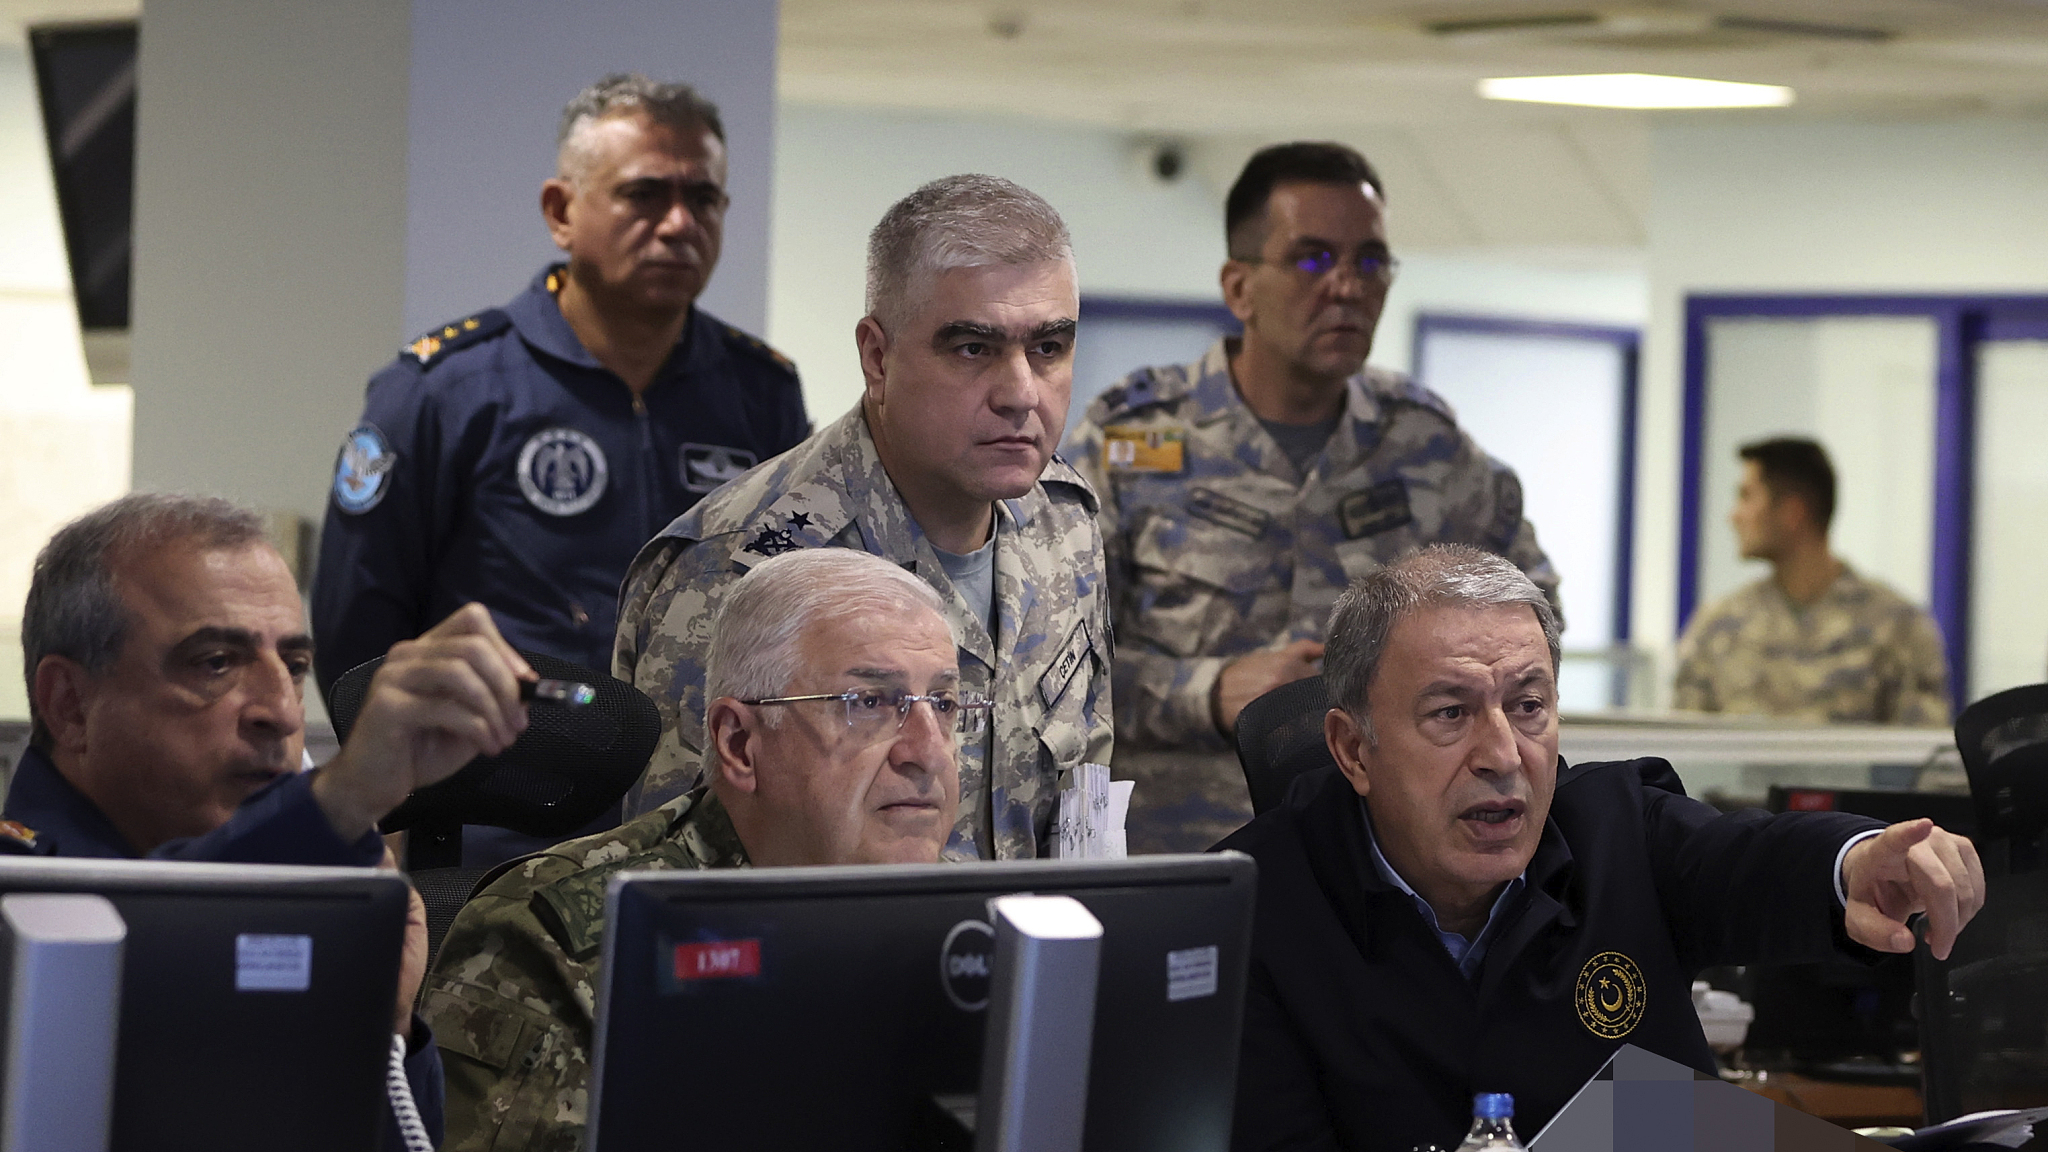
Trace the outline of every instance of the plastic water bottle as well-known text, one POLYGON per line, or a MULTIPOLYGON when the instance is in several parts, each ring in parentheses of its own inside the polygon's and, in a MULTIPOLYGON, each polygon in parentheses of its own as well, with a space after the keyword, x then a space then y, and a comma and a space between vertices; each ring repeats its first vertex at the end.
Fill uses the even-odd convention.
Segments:
POLYGON ((1526 1146, 1516 1137, 1511 1121, 1513 1110, 1513 1097, 1505 1093, 1483 1093, 1474 1097, 1474 1120, 1467 1136, 1456 1152, 1523 1152, 1526 1146))

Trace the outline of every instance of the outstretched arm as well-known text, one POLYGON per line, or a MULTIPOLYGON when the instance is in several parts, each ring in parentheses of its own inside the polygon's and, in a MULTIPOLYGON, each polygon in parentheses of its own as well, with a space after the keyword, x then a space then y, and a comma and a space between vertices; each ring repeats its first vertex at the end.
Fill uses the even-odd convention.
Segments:
POLYGON ((418 639, 397 643, 375 675, 347 742, 312 782, 314 796, 343 840, 359 838, 416 789, 443 780, 478 755, 495 755, 510 746, 527 725, 526 708, 519 698, 519 681, 536 675, 497 630, 484 606, 471 602, 418 639))

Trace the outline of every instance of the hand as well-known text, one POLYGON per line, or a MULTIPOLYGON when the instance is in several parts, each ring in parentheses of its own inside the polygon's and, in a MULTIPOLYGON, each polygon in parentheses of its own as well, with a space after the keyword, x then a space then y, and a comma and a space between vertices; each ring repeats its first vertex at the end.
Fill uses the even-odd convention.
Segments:
POLYGON ((1852 846, 1843 863, 1844 892, 1847 898, 1845 921, 1849 936, 1857 942, 1878 951, 1901 953, 1912 951, 1915 939, 1904 921, 1915 912, 1926 912, 1928 923, 1927 943, 1936 958, 1946 960, 1960 931, 1983 906, 1986 880, 1972 841, 1940 829, 1929 819, 1892 824, 1880 834, 1852 846))
POLYGON ((1278 687, 1316 674, 1320 670, 1313 664, 1323 656, 1324 644, 1309 640, 1295 640, 1283 648, 1249 654, 1234 661, 1221 671, 1212 694, 1212 718, 1218 730, 1226 736, 1233 735, 1238 715, 1249 702, 1278 687))
MULTIPOLYGON (((426 913, 423 900, 417 890, 408 883, 408 913, 402 945, 394 1034, 410 1039, 411 1019, 426 970, 428 955, 426 913)), ((397 872, 398 868, 394 853, 388 847, 379 868, 397 872)))
POLYGON ((471 602, 420 638, 395 644, 372 680, 346 744, 313 781, 314 793, 335 830, 347 842, 360 837, 415 790, 448 777, 476 756, 504 752, 527 726, 526 708, 519 698, 519 680, 537 678, 529 666, 499 634, 484 606, 471 602))

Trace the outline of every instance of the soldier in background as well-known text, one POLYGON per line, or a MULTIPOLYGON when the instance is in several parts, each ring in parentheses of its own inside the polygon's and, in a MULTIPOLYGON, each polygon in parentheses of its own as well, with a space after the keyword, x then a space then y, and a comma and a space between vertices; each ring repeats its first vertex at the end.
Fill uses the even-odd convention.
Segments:
POLYGON ((1031 857, 1047 852, 1061 774, 1085 762, 1107 763, 1111 747, 1107 605, 1095 494, 1053 452, 1069 401, 1078 299, 1070 239, 1057 211, 1035 194, 1003 179, 970 175, 934 180, 891 207, 869 237, 867 310, 855 331, 866 391, 856 408, 797 448, 746 474, 681 517, 635 559, 623 590, 614 673, 653 697, 663 717, 663 738, 627 809, 641 813, 685 791, 696 781, 706 751, 704 679, 711 618, 734 581, 771 556, 801 548, 846 547, 871 552, 912 570, 938 592, 959 643, 962 688, 995 701, 988 735, 962 749, 960 816, 946 854, 958 859, 1031 857))
POLYGON ((483 602, 513 645, 601 670, 609 666, 618 588, 632 555, 667 523, 726 480, 800 441, 809 429, 797 377, 789 361, 694 305, 717 265, 727 202, 724 133, 717 108, 688 86, 612 75, 576 96, 563 112, 556 174, 542 185, 539 207, 567 262, 542 269, 515 300, 424 334, 372 380, 362 421, 343 441, 323 536, 313 600, 320 688, 472 599, 483 602))
POLYGON ((1684 710, 1758 714, 1825 722, 1871 722, 1934 727, 1950 724, 1944 648, 1937 626, 1928 613, 1882 583, 1861 576, 1830 551, 1828 534, 1836 502, 1836 476, 1823 447, 1809 438, 1775 438, 1740 447, 1743 475, 1731 519, 1743 558, 1768 560, 1773 571, 1696 614, 1681 642, 1673 706, 1684 710))
POLYGON ((849 549, 808 549, 760 563, 724 597, 708 656, 713 751, 711 780, 626 824, 505 866, 457 915, 428 980, 421 1013, 435 1026, 447 1067, 447 1152, 495 1148, 569 1152, 582 1146, 587 1116, 606 884, 619 871, 795 865, 934 862, 955 821, 958 740, 985 724, 987 701, 961 693, 954 641, 935 590, 892 563, 849 549))
POLYGON ((1138 780, 1128 827, 1132 851, 1199 851, 1250 818, 1249 800, 1229 740, 1244 704, 1272 689, 1316 672, 1329 610, 1349 582, 1418 547, 1437 542, 1468 543, 1507 556, 1556 599, 1557 578, 1524 518, 1519 479, 1460 430, 1448 405, 1408 379, 1363 367, 1396 265, 1388 247, 1381 182, 1361 154, 1337 143, 1289 143, 1253 155, 1227 196, 1227 259, 1219 275, 1225 302, 1244 325, 1243 337, 1221 340, 1196 364, 1140 369, 1096 399, 1064 451, 1099 494, 1115 611, 1118 777, 1138 780))
MULTIPOLYGON (((716 107, 687 86, 612 75, 576 96, 562 114, 556 175, 542 185, 539 207, 567 263, 544 268, 515 300, 425 334, 371 381, 362 421, 343 439, 311 598, 320 688, 471 600, 482 602, 512 645, 603 671, 609 665, 619 585, 636 550, 704 494, 805 437, 809 426, 797 377, 788 360, 695 306, 718 262, 727 197, 724 134, 716 107)), ((492 827, 464 830, 464 864, 487 866, 550 843, 492 827)), ((599 817, 585 832, 617 824, 617 812, 599 817)))

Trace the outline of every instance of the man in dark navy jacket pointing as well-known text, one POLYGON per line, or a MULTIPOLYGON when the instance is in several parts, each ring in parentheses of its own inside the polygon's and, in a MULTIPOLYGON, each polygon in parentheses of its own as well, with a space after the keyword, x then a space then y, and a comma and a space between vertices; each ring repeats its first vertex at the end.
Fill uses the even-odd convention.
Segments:
POLYGON ((1388 1151, 1458 1144, 1476 1092, 1512 1092, 1522 1134, 1532 1136, 1625 1041, 1710 1072, 1714 1065, 1689 997, 1692 976, 1705 965, 1801 961, 1912 948, 1906 916, 1925 912, 1930 946, 1942 957, 1982 903, 1983 875, 1972 845, 1923 821, 1890 826, 1836 813, 1722 813, 1689 799, 1664 760, 1563 766, 1557 756, 1557 621, 1544 595, 1509 561, 1466 546, 1433 546, 1355 582, 1333 610, 1325 666, 1333 701, 1324 732, 1336 764, 1298 780, 1284 804, 1222 843, 1258 859, 1260 884, 1233 1147, 1388 1151))

